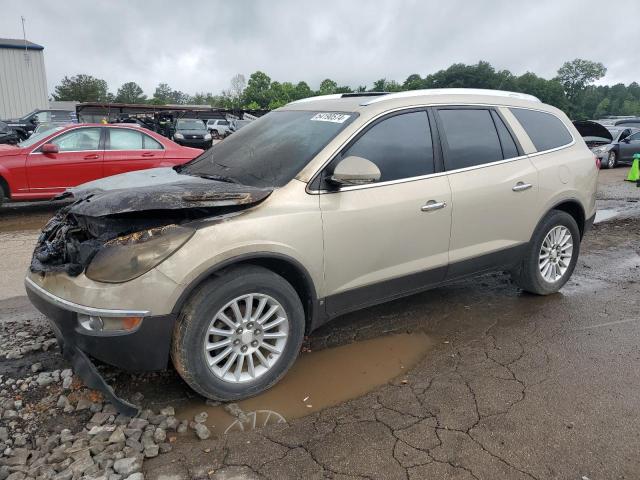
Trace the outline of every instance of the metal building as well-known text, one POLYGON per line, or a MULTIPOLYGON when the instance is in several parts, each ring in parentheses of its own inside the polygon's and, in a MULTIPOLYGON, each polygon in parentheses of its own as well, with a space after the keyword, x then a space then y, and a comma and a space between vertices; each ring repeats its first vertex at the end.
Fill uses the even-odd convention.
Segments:
POLYGON ((44 47, 28 41, 13 39, 0 39, 0 119, 20 117, 38 108, 48 109, 48 97, 43 53, 44 47))

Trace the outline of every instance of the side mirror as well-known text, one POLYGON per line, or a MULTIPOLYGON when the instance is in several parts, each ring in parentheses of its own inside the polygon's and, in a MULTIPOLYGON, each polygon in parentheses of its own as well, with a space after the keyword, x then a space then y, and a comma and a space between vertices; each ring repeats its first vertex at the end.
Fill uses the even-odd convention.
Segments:
POLYGON ((355 156, 348 156, 340 161, 336 166, 332 174, 328 180, 335 185, 340 186, 346 186, 363 185, 373 183, 379 180, 381 176, 380 170, 374 163, 367 159, 355 156))
POLYGON ((47 154, 55 154, 59 153, 59 149, 58 145, 49 143, 50 144, 44 144, 41 149, 42 153, 47 154))

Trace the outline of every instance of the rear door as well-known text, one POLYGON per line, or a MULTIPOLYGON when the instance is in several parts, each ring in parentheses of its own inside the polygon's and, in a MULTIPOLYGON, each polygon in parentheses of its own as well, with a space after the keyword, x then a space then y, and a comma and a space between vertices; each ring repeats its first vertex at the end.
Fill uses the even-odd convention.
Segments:
POLYGON ((104 143, 102 127, 83 127, 66 131, 51 139, 47 142, 58 146, 60 152, 53 154, 43 154, 40 146, 34 149, 27 157, 27 172, 29 183, 29 191, 33 193, 48 193, 55 194, 60 193, 67 188, 103 177, 103 147, 104 143))
POLYGON ((137 128, 128 128, 111 127, 106 128, 107 134, 105 149, 104 166, 105 176, 109 176, 130 171, 139 170, 155 167, 160 165, 164 159, 165 153, 164 147, 156 140, 137 128))
POLYGON ((537 219, 537 171, 516 142, 515 137, 497 110, 490 107, 452 106, 435 109, 444 157, 444 162, 452 192, 452 218, 448 278, 455 278, 494 267, 512 260, 517 250, 523 248, 529 240, 537 219))

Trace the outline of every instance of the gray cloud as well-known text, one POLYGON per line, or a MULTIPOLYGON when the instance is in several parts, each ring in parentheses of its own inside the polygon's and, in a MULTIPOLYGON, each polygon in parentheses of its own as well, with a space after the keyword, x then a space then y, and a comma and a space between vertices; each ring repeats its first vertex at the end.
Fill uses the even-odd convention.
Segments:
POLYGON ((0 0, 0 37, 21 38, 20 15, 27 17, 27 38, 45 46, 45 59, 50 90, 65 75, 85 73, 106 79, 113 92, 124 82, 136 80, 150 96, 158 82, 167 82, 174 88, 190 93, 205 91, 216 93, 227 87, 233 74, 262 70, 278 81, 306 81, 315 89, 323 78, 330 77, 342 85, 371 85, 374 80, 384 77, 402 81, 411 73, 428 74, 456 62, 473 63, 485 59, 499 69, 508 69, 517 74, 529 71, 551 78, 564 61, 579 57, 603 62, 609 69, 603 83, 631 82, 640 78, 633 33, 640 15, 640 2, 630 0, 607 4, 590 0, 539 0, 535 2, 515 0, 470 0, 428 1, 411 0, 313 1, 286 0, 202 1, 179 2, 166 0, 150 1, 101 0, 31 1, 0 0))

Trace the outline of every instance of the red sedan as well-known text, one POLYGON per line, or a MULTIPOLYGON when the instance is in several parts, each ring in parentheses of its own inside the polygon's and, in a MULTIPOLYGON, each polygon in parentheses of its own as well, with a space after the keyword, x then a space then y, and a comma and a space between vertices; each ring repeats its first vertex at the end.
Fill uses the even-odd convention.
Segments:
POLYGON ((0 144, 0 205, 5 197, 13 201, 49 199, 69 188, 93 180, 129 171, 182 164, 198 156, 203 150, 181 146, 166 138, 151 131, 130 125, 75 124, 46 131, 32 136, 15 146, 0 144))

